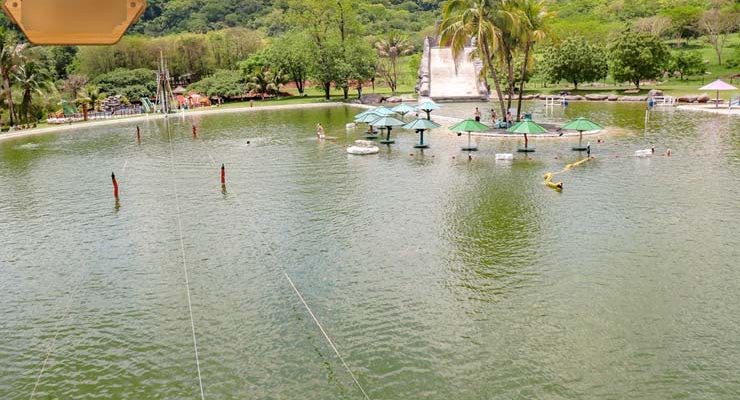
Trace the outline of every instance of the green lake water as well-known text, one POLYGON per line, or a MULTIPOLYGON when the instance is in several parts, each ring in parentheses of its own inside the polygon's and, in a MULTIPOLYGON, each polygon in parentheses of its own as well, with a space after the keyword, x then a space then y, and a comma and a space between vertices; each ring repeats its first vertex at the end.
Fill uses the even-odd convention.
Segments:
MULTIPOLYGON (((536 104, 527 104, 537 120, 561 122, 582 115, 608 126, 611 133, 589 138, 597 160, 556 177, 566 185, 562 194, 544 187, 542 176, 582 157, 570 150, 573 139, 533 139, 537 152, 508 163, 495 162, 494 153, 515 151, 521 140, 475 138, 481 150, 470 159, 458 149, 467 139, 440 130, 429 135, 430 150, 413 150, 414 133, 394 130, 398 142, 371 157, 348 156, 343 148, 362 135, 344 129, 358 109, 334 108, 189 117, 140 123, 143 142, 137 146, 133 123, 0 142, 0 399, 198 399, 200 390, 193 339, 194 328, 203 387, 206 399, 363 399, 362 395, 283 275, 290 276, 371 399, 738 399, 740 391, 740 119, 677 111, 653 112, 646 125, 644 105, 577 104, 548 111, 536 104), (654 146, 659 154, 671 148, 673 157, 633 158, 634 151, 654 146), (321 121, 337 142, 318 143, 314 136, 314 124, 321 121), (115 171, 122 189, 119 206, 112 197, 110 173, 115 171), (223 192, 218 177, 221 163, 227 167, 227 188, 223 192), (198 125, 199 139, 192 139, 190 125, 198 125)), ((464 117, 472 113, 473 104, 451 104, 435 114, 464 117)))

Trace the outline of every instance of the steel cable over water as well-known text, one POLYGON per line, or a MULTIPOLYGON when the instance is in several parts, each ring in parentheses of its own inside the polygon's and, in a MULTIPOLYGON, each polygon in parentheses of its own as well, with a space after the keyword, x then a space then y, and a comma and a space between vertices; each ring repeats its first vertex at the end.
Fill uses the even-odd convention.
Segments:
MULTIPOLYGON (((362 394, 364 399, 370 400, 369 396, 350 367, 341 354, 335 344, 314 313, 286 271, 283 269, 283 275, 302 304, 306 309, 314 322, 317 326, 331 348, 349 374, 351 378, 362 394)), ((214 167, 218 167, 218 163, 209 151, 210 147, 207 142, 203 141, 204 147, 206 147, 205 151, 211 162, 214 167)), ((267 254, 272 257, 276 266, 280 265, 279 264, 274 251, 269 251, 267 254)), ((270 242, 265 238, 259 230, 256 230, 261 237, 262 241, 266 243, 270 246, 270 242)), ((240 196, 235 192, 228 192, 231 194, 238 200, 240 196)))
POLYGON ((177 219, 181 254, 182 259, 183 271, 186 285, 188 306, 191 325, 191 329, 194 348, 201 400, 205 400, 204 390, 200 365, 197 341, 196 335, 192 308, 191 293, 184 243, 184 238, 182 225, 181 212, 179 201, 178 189, 175 177, 174 148, 169 127, 165 121, 170 149, 170 161, 173 186, 175 198, 175 211, 177 219))

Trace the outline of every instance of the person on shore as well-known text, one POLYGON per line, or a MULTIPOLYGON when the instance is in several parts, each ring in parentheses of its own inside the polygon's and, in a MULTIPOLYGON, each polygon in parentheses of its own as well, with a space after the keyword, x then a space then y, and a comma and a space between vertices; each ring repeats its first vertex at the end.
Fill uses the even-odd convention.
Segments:
POLYGON ((477 123, 481 121, 481 117, 482 115, 480 109, 479 111, 479 107, 476 107, 474 113, 474 117, 477 123))
POLYGON ((496 109, 491 109, 490 112, 492 122, 495 123, 497 122, 497 114, 495 110, 496 109))
POLYGON ((325 130, 321 123, 318 123, 316 127, 316 134, 319 140, 324 140, 326 136, 325 135, 325 130))

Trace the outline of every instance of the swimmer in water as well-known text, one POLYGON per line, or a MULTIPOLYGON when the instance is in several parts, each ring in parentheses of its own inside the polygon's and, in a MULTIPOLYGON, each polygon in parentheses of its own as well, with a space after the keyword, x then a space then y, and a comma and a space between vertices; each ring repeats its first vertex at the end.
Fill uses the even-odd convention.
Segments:
POLYGON ((321 140, 325 139, 325 130, 321 123, 318 123, 316 127, 316 134, 319 140, 321 140))

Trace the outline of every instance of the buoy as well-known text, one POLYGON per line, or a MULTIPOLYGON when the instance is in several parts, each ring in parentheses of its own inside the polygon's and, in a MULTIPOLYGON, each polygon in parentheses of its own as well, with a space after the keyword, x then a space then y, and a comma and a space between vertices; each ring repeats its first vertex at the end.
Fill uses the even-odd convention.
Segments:
POLYGON ((225 186, 226 182, 225 164, 222 164, 221 171, 221 182, 222 186, 225 186))
POLYGON ((192 131, 193 137, 197 137, 197 127, 194 125, 192 125, 192 131))
POLYGON ((114 173, 111 174, 111 175, 114 192, 114 196, 117 201, 119 198, 119 189, 116 177, 114 173))
POLYGON ((649 149, 647 149, 639 150, 635 151, 634 156, 637 157, 648 157, 652 156, 655 152, 655 149, 653 148, 649 149))
POLYGON ((141 144, 141 137, 140 132, 140 128, 137 124, 136 131, 137 143, 140 144, 141 144))

